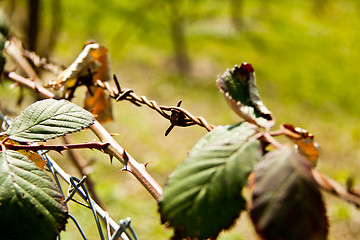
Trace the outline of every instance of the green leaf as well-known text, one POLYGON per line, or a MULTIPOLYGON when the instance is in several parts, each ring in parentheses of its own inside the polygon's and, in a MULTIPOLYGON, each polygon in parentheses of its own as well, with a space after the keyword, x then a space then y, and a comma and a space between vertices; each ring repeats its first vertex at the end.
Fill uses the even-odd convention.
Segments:
POLYGON ((187 236, 200 239, 205 239, 213 236, 217 236, 221 230, 228 229, 234 222, 241 212, 245 207, 245 201, 241 193, 243 188, 247 181, 247 176, 252 170, 254 165, 260 157, 262 152, 258 141, 248 141, 249 138, 256 133, 257 126, 245 122, 234 126, 218 127, 213 130, 209 133, 195 145, 188 158, 178 166, 176 170, 169 177, 168 182, 164 189, 163 197, 159 204, 162 221, 168 223, 175 228, 175 234, 178 238, 187 236))
POLYGON ((60 100, 48 99, 46 100, 38 101, 26 108, 14 121, 7 131, 7 134, 10 139, 20 142, 28 142, 43 141, 65 135, 65 134, 75 132, 85 128, 94 122, 94 116, 90 113, 77 105, 65 100, 60 100))
POLYGON ((328 230, 328 223, 325 206, 320 192, 311 175, 311 167, 308 161, 302 155, 295 153, 291 148, 286 148, 281 150, 275 150, 267 154, 256 166, 254 170, 255 180, 253 192, 253 202, 250 211, 250 215, 257 232, 265 239, 270 240, 274 239, 279 240, 299 240, 308 239, 319 240, 327 238, 328 230))
POLYGON ((64 229, 68 216, 68 211, 61 192, 56 185, 46 173, 23 155, 17 152, 9 150, 5 152, 0 152, 0 230, 2 239, 55 239, 59 232, 64 229))
POLYGON ((217 85, 220 91, 223 95, 228 103, 231 107, 239 116, 243 118, 247 121, 251 123, 267 129, 271 128, 275 124, 275 120, 270 111, 266 107, 260 99, 258 90, 256 84, 256 80, 254 70, 250 64, 243 63, 240 67, 236 66, 232 69, 227 69, 224 74, 218 77, 217 81, 217 85))

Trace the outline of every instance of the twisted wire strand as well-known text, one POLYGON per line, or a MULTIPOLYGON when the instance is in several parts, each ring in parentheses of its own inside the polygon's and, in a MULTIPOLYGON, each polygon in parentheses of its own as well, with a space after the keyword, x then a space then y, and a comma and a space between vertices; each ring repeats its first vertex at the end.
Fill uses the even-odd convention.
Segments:
MULTIPOLYGON (((125 100, 130 102, 137 106, 145 105, 159 113, 163 117, 170 120, 172 126, 176 126, 185 127, 193 125, 198 125, 204 128, 208 131, 211 131, 214 127, 214 125, 209 124, 203 117, 199 116, 195 116, 186 110, 180 107, 176 106, 159 106, 156 101, 147 99, 146 96, 139 96, 135 94, 133 90, 129 89, 121 89, 120 85, 115 75, 114 76, 114 80, 117 88, 112 87, 108 82, 104 82, 100 80, 95 81, 94 85, 104 89, 104 90, 108 91, 110 97, 115 99, 117 101, 125 100), (170 114, 166 112, 166 111, 172 112, 170 114)), ((22 54, 31 61, 32 61, 35 66, 51 72, 57 75, 63 70, 63 68, 55 64, 49 62, 46 58, 42 58, 35 53, 22 48, 22 54)))
POLYGON ((115 80, 118 89, 111 87, 109 83, 98 80, 95 83, 95 85, 104 89, 108 91, 111 98, 113 98, 118 101, 125 100, 129 101, 138 106, 145 105, 152 109, 156 111, 163 117, 169 120, 176 119, 171 117, 173 113, 178 116, 179 121, 171 121, 172 124, 176 126, 187 127, 185 126, 195 125, 195 124, 205 128, 207 131, 211 131, 214 127, 214 126, 208 123, 203 117, 199 116, 196 117, 186 110, 180 107, 174 106, 170 106, 158 105, 156 101, 147 99, 146 96, 139 96, 134 93, 132 89, 121 89, 117 81, 116 77, 114 77, 114 82, 115 80), (165 111, 171 111, 171 114, 169 114, 165 111))

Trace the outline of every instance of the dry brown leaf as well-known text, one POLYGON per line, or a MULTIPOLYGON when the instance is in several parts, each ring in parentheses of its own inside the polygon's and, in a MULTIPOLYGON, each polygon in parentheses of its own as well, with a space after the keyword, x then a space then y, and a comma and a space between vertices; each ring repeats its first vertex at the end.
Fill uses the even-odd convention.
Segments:
POLYGON ((319 149, 318 144, 314 141, 314 137, 312 134, 305 130, 297 127, 295 127, 289 124, 283 124, 279 127, 284 131, 285 135, 289 138, 296 144, 298 149, 306 158, 310 160, 312 166, 316 166, 318 157, 319 157, 319 149))
POLYGON ((88 90, 86 93, 84 104, 84 109, 85 109, 91 112, 100 123, 111 121, 113 120, 112 113, 111 100, 109 96, 106 91, 98 87, 91 87, 92 89, 93 95, 91 95, 88 90))
POLYGON ((85 96, 84 104, 84 108, 92 112, 99 122, 113 121, 110 97, 106 91, 94 85, 97 80, 104 82, 110 80, 110 72, 107 48, 93 41, 89 41, 85 46, 83 50, 72 64, 60 74, 55 81, 49 83, 46 87, 51 87, 57 90, 62 89, 64 98, 70 89, 78 87, 75 85, 87 85, 88 90, 85 96), (81 78, 81 82, 77 81, 81 78))

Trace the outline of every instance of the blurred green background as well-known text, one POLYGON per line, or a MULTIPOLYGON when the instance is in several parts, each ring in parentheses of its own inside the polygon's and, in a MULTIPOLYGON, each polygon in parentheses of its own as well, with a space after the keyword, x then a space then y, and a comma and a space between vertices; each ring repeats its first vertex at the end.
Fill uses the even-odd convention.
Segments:
MULTIPOLYGON (((260 0, 196 0, 160 0, 156 1, 142 0, 77 0, 27 0, 2 0, 0 5, 9 16, 13 34, 22 39, 26 47, 33 50, 57 63, 67 66, 77 57, 86 41, 92 39, 104 45, 109 49, 112 70, 124 88, 131 88, 138 94, 157 101, 160 105, 175 105, 179 99, 183 100, 182 106, 195 115, 205 117, 209 123, 216 125, 234 124, 240 120, 225 103, 215 84, 216 76, 235 65, 244 62, 251 63, 256 70, 258 87, 263 101, 276 117, 278 123, 291 123, 314 134, 321 147, 320 170, 343 184, 349 176, 360 178, 360 125, 360 102, 359 98, 360 86, 360 2, 356 0, 283 0, 272 1, 260 0), (30 9, 38 11, 31 20, 30 9)), ((151 160, 148 170, 160 184, 164 185, 167 175, 184 159, 191 148, 207 131, 199 127, 175 128, 167 138, 164 133, 169 123, 155 112, 145 107, 138 108, 127 102, 114 103, 115 121, 104 125, 110 132, 118 134, 115 138, 134 158, 143 163, 151 160)), ((128 173, 119 171, 122 166, 115 161, 111 166, 108 158, 97 152, 81 151, 84 158, 93 163, 91 176, 96 182, 96 189, 110 214, 116 220, 129 217, 140 239, 168 239, 172 231, 161 226, 156 203, 137 181, 128 173)), ((360 239, 360 215, 356 208, 325 193, 330 221, 330 239, 360 239)), ((257 239, 245 213, 232 230, 221 234, 219 239, 257 239)), ((99 238, 89 211, 69 203, 70 213, 77 218, 89 239, 99 238)), ((0 103, 18 113, 32 101, 29 95, 20 106, 15 106, 18 89, 7 90, 9 83, 2 83, 0 103)), ((72 222, 68 222, 67 229, 62 235, 63 239, 81 239, 72 222)), ((67 159, 54 154, 65 169, 76 176, 81 177, 67 159)), ((96 137, 86 131, 73 137, 79 141, 91 141, 96 137)), ((54 76, 43 75, 48 80, 54 76)), ((82 97, 79 93, 78 100, 80 104, 82 97)))

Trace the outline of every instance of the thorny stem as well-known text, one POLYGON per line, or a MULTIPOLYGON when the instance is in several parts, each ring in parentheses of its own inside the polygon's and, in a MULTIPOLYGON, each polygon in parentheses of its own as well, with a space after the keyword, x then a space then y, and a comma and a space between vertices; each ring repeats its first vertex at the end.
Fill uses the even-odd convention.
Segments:
POLYGON ((158 202, 162 194, 162 189, 158 183, 152 178, 146 170, 144 164, 139 163, 127 153, 125 151, 112 137, 107 131, 99 122, 95 121, 90 127, 93 132, 97 135, 102 142, 109 143, 108 147, 104 151, 111 156, 115 156, 125 167, 123 168, 132 173, 154 198, 158 202))
POLYGON ((39 85, 34 81, 29 80, 31 79, 25 78, 23 77, 14 72, 4 72, 5 77, 6 77, 28 87, 36 92, 40 93, 44 98, 55 98, 55 94, 51 92, 45 88, 40 85, 39 85))
POLYGON ((36 73, 27 60, 22 56, 23 49, 21 46, 21 42, 15 38, 11 38, 13 39, 7 41, 5 46, 6 50, 6 51, 21 67, 26 73, 30 79, 32 79, 34 81, 38 79, 38 77, 36 73))
POLYGON ((70 149, 95 149, 101 151, 103 151, 108 147, 109 143, 96 143, 98 142, 88 143, 71 144, 65 145, 17 145, 6 141, 9 139, 5 139, 2 143, 9 150, 20 151, 18 150, 34 151, 34 152, 38 151, 42 151, 53 150, 59 152, 59 153, 65 150, 70 149))
POLYGON ((359 208, 360 206, 360 197, 356 194, 348 191, 341 185, 337 182, 326 175, 317 171, 316 169, 312 169, 312 174, 314 178, 314 179, 318 185, 320 187, 324 190, 337 196, 349 202, 354 204, 355 206, 359 208))
MULTIPOLYGON (((145 168, 145 165, 140 164, 134 159, 129 155, 129 159, 128 168, 133 175, 137 178, 156 200, 158 200, 162 194, 162 188, 158 184, 148 173, 145 168)), ((122 156, 124 151, 122 147, 115 141, 107 131, 99 122, 95 121, 91 128, 94 132, 102 141, 110 144, 108 148, 104 151, 108 153, 112 156, 114 156, 118 159, 125 165, 125 162, 122 156)), ((29 79, 24 78, 13 72, 7 74, 9 78, 26 86, 38 92, 47 98, 54 98, 48 93, 49 91, 47 89, 38 87, 29 79)))
MULTIPOLYGON (((103 209, 105 209, 105 207, 103 203, 97 194, 95 190, 95 185, 92 179, 90 173, 92 173, 88 170, 89 168, 85 162, 85 161, 79 152, 78 152, 73 149, 68 149, 67 153, 69 154, 70 161, 71 159, 78 170, 82 176, 87 176, 86 181, 85 183, 90 194, 94 201, 103 209)), ((65 144, 70 144, 70 135, 64 135, 63 138, 65 144)))

